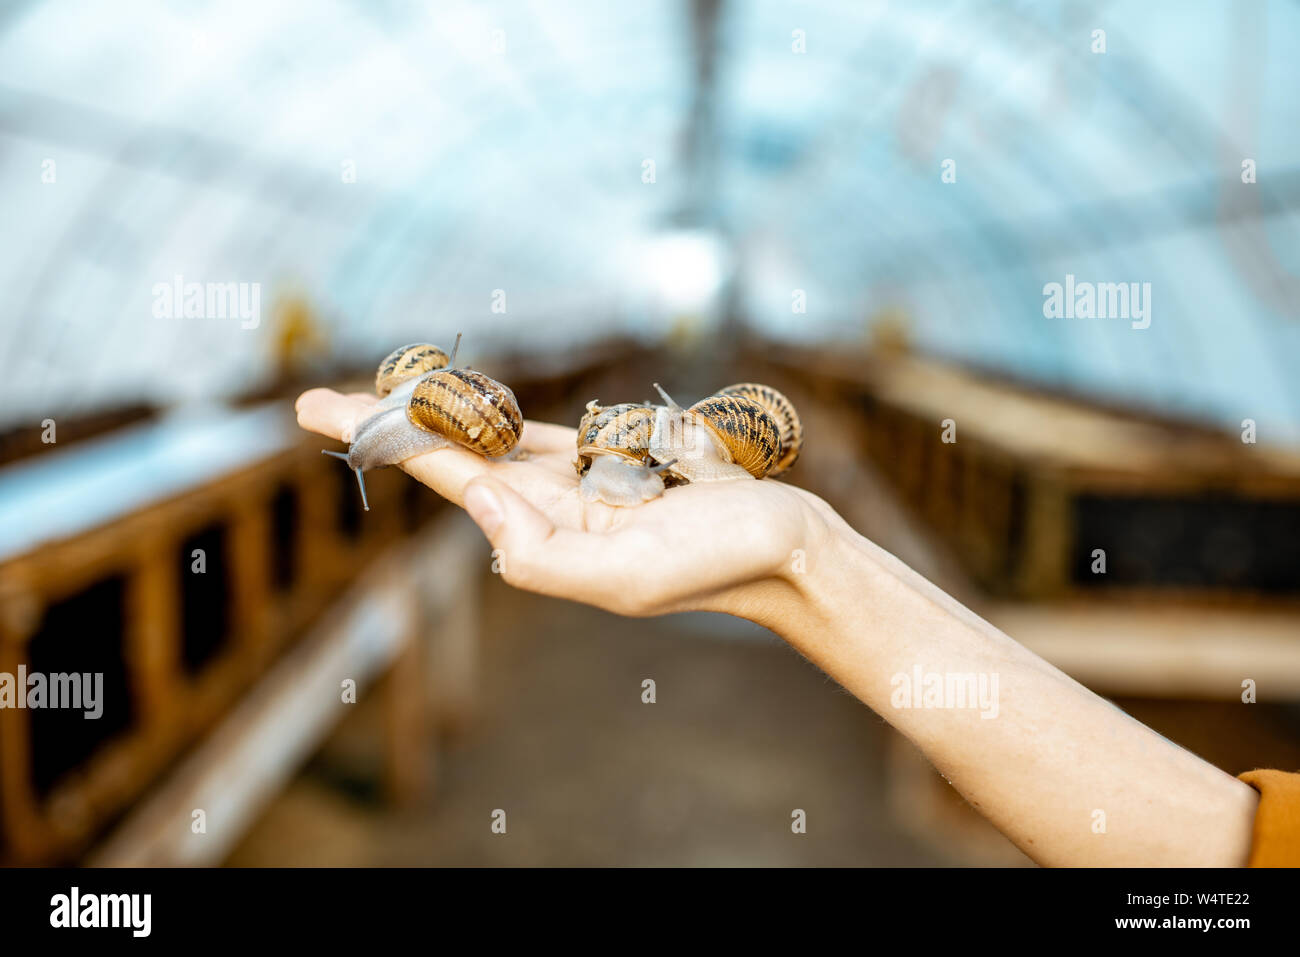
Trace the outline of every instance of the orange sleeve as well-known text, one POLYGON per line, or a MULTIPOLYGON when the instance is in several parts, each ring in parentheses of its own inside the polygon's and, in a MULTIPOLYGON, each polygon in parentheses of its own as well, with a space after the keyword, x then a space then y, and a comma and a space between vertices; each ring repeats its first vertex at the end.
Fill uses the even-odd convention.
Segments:
POLYGON ((1254 770, 1240 774, 1239 779, 1256 789, 1261 795, 1254 824, 1249 867, 1300 867, 1300 773, 1291 773, 1275 770, 1254 770))

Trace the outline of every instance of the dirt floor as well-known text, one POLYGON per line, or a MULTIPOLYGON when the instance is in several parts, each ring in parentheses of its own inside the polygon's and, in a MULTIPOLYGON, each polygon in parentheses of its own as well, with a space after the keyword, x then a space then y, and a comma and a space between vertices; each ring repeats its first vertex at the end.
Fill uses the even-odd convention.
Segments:
POLYGON ((270 808, 229 859, 231 865, 736 865, 903 865, 1023 863, 1025 859, 963 804, 880 720, 777 639, 754 626, 717 616, 693 615, 629 621, 575 605, 516 592, 492 575, 486 585, 478 719, 441 750, 434 796, 414 808, 394 809, 378 798, 377 707, 362 707, 270 808), (898 779, 927 791, 955 821, 939 840, 886 783, 901 760, 906 767, 898 779), (806 812, 806 834, 791 832, 794 810, 806 812), (506 811, 506 834, 492 833, 492 814, 506 811), (655 681, 656 703, 642 703, 644 679, 655 681))
MULTIPOLYGON (((400 809, 382 799, 380 700, 365 700, 249 832, 227 862, 233 865, 675 866, 813 866, 1026 865, 1029 861, 970 809, 904 739, 779 640, 755 626, 718 616, 691 615, 628 621, 587 608, 514 591, 489 574, 482 594, 483 621, 477 716, 438 750, 436 786, 428 799, 400 809), (806 812, 806 834, 791 832, 794 810, 806 812), (645 679, 655 681, 656 703, 641 703, 645 679), (492 817, 505 810, 506 834, 492 833, 492 817)), ((1300 767, 1300 709, 1279 706, 1118 699, 1116 703, 1160 732, 1234 774, 1252 766, 1300 767)))

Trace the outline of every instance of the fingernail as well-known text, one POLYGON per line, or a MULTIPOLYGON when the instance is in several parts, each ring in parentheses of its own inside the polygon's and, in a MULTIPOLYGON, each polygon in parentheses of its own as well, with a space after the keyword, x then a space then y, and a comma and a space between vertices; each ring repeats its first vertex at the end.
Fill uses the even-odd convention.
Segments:
POLYGON ((487 486, 480 484, 473 484, 465 492, 464 505, 467 512, 490 539, 504 522, 504 510, 499 496, 487 486))

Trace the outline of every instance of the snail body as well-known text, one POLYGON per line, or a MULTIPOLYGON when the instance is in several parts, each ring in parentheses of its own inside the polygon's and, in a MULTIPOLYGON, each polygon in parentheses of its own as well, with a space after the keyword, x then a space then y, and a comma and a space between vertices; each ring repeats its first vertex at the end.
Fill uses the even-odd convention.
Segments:
POLYGON ((685 482, 707 482, 764 477, 771 473, 781 455, 780 428, 775 418, 756 400, 744 394, 714 394, 684 410, 656 384, 667 405, 657 408, 649 455, 658 463, 671 463, 670 475, 685 482))
POLYGON ((357 476, 363 505, 368 511, 363 472, 397 463, 426 452, 456 444, 492 459, 513 452, 523 429, 523 418, 512 390, 478 371, 452 368, 460 336, 451 356, 428 344, 405 346, 391 354, 380 364, 375 389, 382 397, 374 412, 356 426, 347 453, 324 451, 345 461, 357 476))

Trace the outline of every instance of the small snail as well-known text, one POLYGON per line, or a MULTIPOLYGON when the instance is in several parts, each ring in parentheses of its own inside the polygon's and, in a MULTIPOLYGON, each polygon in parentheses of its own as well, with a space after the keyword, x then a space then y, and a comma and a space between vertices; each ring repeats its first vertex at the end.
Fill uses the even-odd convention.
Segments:
POLYGON ((581 477, 580 492, 584 501, 599 501, 618 506, 636 505, 654 498, 673 485, 771 476, 787 470, 799 455, 803 428, 791 402, 777 390, 757 383, 736 383, 683 410, 656 382, 655 387, 665 402, 664 406, 628 403, 602 408, 595 400, 588 405, 577 432, 578 458, 574 465, 581 477))
POLYGON ((387 396, 402 383, 417 378, 427 372, 443 368, 454 363, 454 355, 458 348, 460 336, 458 335, 452 358, 438 348, 428 344, 415 344, 399 347, 380 363, 376 377, 376 392, 381 398, 387 396))
POLYGON ((753 399, 765 408, 779 426, 781 452, 776 463, 766 475, 771 477, 784 473, 795 463, 801 451, 803 436, 803 427, 794 406, 785 395, 772 387, 757 383, 748 382, 731 385, 719 390, 715 395, 742 395, 753 399))
POLYGON ((758 401, 745 394, 716 394, 701 400, 688 409, 683 409, 655 382, 655 387, 667 405, 655 409, 656 416, 649 452, 655 462, 664 463, 674 459, 670 474, 688 482, 707 482, 751 477, 762 478, 771 473, 781 456, 781 429, 773 415, 758 401))
POLYGON ((512 390, 478 371, 453 368, 460 341, 459 334, 450 357, 430 344, 406 345, 394 351, 380 364, 376 378, 376 391, 383 397, 372 414, 357 425, 347 453, 324 450, 324 454, 343 459, 356 474, 364 508, 368 510, 363 473, 371 469, 396 464, 421 453, 457 444, 486 457, 502 457, 515 450, 523 427, 523 418, 512 390))
POLYGON ((618 506, 636 505, 659 496, 666 488, 661 473, 667 466, 655 464, 648 455, 656 412, 650 406, 627 403, 603 408, 595 399, 588 403, 577 432, 578 458, 574 465, 581 477, 580 494, 584 501, 599 501, 618 506))

